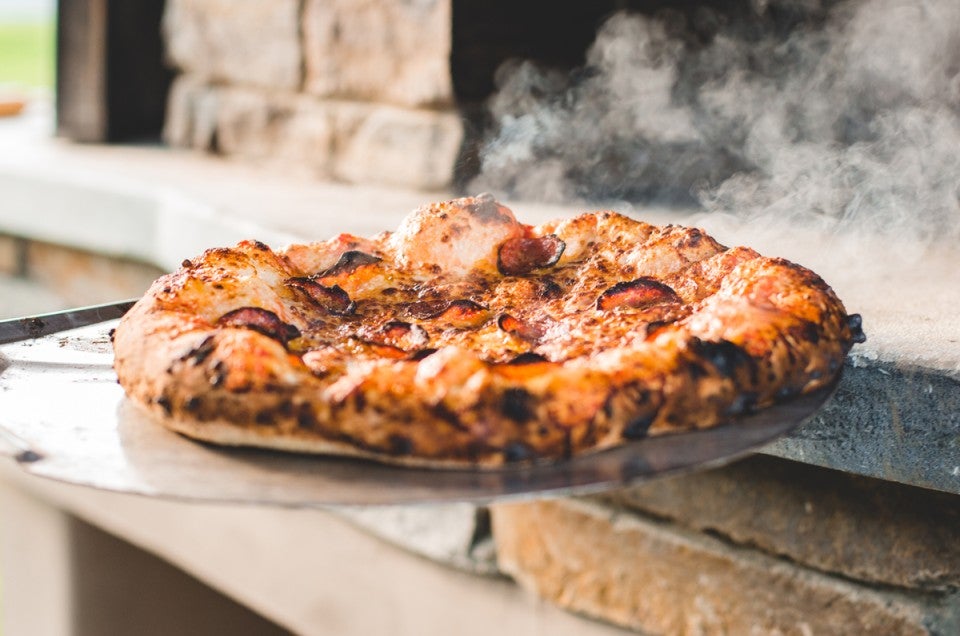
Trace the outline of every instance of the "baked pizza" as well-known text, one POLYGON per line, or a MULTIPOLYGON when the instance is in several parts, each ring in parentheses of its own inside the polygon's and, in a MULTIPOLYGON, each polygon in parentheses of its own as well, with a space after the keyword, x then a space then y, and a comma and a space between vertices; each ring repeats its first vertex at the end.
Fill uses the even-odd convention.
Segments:
POLYGON ((815 273, 783 259, 765 257, 746 247, 727 248, 696 228, 651 225, 613 212, 593 212, 536 226, 525 225, 489 194, 426 205, 408 215, 397 230, 366 238, 343 234, 330 240, 274 250, 256 240, 208 250, 157 281, 121 321, 114 334, 116 373, 129 398, 157 414, 164 425, 187 436, 216 443, 365 457, 391 463, 437 467, 480 466, 567 458, 654 435, 717 426, 751 411, 832 383, 851 345, 864 339, 859 315, 848 315, 832 289, 815 273))

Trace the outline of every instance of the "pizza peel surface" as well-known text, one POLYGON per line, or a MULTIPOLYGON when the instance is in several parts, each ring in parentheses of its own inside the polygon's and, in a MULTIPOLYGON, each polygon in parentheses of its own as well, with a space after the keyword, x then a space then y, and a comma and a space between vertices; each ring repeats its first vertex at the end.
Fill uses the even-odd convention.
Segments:
POLYGON ((364 238, 348 235, 278 251, 254 241, 209 250, 158 280, 118 325, 114 340, 117 377, 132 400, 156 413, 164 425, 189 436, 216 443, 367 457, 390 463, 439 467, 496 466, 514 462, 561 459, 656 434, 721 425, 736 416, 827 385, 835 379, 852 344, 863 339, 859 316, 849 315, 828 285, 813 272, 781 259, 763 257, 747 247, 726 248, 696 228, 651 225, 611 212, 596 212, 533 227, 518 222, 511 211, 487 195, 427 205, 411 213, 395 232, 364 238))

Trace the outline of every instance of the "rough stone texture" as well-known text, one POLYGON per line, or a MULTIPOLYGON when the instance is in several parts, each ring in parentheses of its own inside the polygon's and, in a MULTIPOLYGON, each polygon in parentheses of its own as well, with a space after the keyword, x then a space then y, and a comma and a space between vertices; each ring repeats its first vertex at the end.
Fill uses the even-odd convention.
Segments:
POLYGON ((383 107, 375 109, 361 121, 355 132, 337 152, 334 175, 352 183, 380 183, 388 185, 405 186, 425 190, 438 190, 449 186, 452 182, 454 166, 462 138, 462 122, 457 114, 383 107))
POLYGON ((307 91, 321 96, 387 102, 408 106, 448 105, 452 103, 452 82, 449 64, 451 45, 451 0, 306 0, 304 12, 304 42, 307 91))
POLYGON ((883 593, 810 571, 750 550, 730 548, 717 540, 581 501, 560 501, 497 505, 491 510, 499 567, 526 587, 565 608, 650 634, 921 634, 944 621, 939 603, 925 606, 905 596, 883 593))
POLYGON ((222 153, 274 164, 282 164, 292 172, 322 176, 329 176, 333 138, 331 106, 299 95, 268 94, 243 89, 227 88, 218 90, 216 99, 217 109, 215 121, 216 147, 222 153))
POLYGON ((839 573, 846 577, 897 586, 942 590, 960 586, 960 497, 932 491, 848 475, 834 471, 768 457, 758 456, 715 470, 651 482, 607 495, 601 499, 679 522, 694 529, 718 534, 736 543, 759 548, 821 570, 839 573))
POLYGON ((169 0, 166 5, 163 26, 168 58, 174 66, 205 78, 239 84, 293 90, 301 85, 303 58, 300 36, 300 0, 169 0))
MULTIPOLYGON (((895 362, 875 360, 859 360, 854 364, 846 364, 843 378, 833 399, 812 421, 762 451, 780 457, 886 480, 920 486, 960 495, 960 377, 937 370, 895 362)), ((910 319, 929 326, 930 331, 921 337, 936 341, 945 352, 958 350, 957 343, 937 333, 937 319, 916 316, 910 319)), ((899 311, 899 307, 891 300, 891 312, 899 311)), ((955 322, 955 310, 947 320, 955 322)))
POLYGON ((197 75, 180 74, 174 80, 170 88, 167 101, 167 107, 163 133, 164 140, 170 145, 205 150, 211 150, 215 148, 218 105, 217 90, 197 75))
POLYGON ((173 145, 216 150, 224 154, 282 166, 290 172, 320 176, 330 176, 352 183, 395 185, 426 190, 437 190, 450 186, 462 136, 462 126, 459 116, 452 112, 410 109, 359 102, 326 100, 290 93, 269 93, 255 89, 214 86, 195 76, 180 76, 171 90, 165 138, 173 145))
POLYGON ((93 254, 60 246, 31 241, 27 246, 27 277, 61 299, 65 306, 80 306, 137 297, 162 273, 159 269, 149 265, 93 254))

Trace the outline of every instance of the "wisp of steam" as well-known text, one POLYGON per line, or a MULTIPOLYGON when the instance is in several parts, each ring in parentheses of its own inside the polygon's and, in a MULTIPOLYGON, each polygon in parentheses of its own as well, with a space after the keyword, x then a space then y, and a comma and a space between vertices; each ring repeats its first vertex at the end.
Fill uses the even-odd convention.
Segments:
POLYGON ((499 92, 490 101, 496 129, 483 148, 481 173, 472 187, 520 198, 556 202, 622 200, 673 206, 695 206, 711 214, 731 215, 753 223, 785 220, 822 230, 855 232, 918 240, 925 244, 960 238, 960 3, 955 0, 757 0, 737 20, 704 9, 691 18, 672 13, 649 16, 622 12, 605 21, 587 55, 587 65, 571 74, 550 73, 527 63, 509 64, 498 73, 499 92))

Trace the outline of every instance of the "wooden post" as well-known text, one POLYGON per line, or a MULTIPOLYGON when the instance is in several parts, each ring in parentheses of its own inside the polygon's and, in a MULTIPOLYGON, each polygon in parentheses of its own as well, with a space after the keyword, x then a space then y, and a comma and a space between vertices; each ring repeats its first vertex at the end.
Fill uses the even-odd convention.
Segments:
POLYGON ((90 142, 116 142, 134 139, 156 139, 162 130, 166 98, 172 74, 164 65, 160 26, 165 0, 58 0, 56 101, 58 134, 77 141, 90 142))

